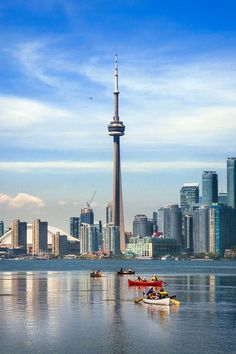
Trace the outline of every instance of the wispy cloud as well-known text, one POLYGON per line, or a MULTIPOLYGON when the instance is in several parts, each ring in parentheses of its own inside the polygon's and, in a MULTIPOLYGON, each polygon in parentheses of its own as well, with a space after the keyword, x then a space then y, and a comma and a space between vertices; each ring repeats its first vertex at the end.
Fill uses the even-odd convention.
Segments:
POLYGON ((21 208, 25 207, 36 208, 43 208, 45 205, 43 201, 38 197, 30 195, 26 193, 19 193, 14 197, 8 195, 3 193, 0 193, 0 204, 7 206, 11 208, 21 208))
POLYGON ((16 131, 15 129, 24 129, 29 126, 32 132, 32 126, 34 126, 47 123, 50 118, 51 121, 62 120, 67 121, 73 117, 73 113, 67 110, 48 103, 38 101, 21 97, 7 96, 0 96, 0 120, 1 128, 16 131))
MULTIPOLYGON (((146 146, 155 144, 180 144, 184 149, 186 145, 225 147, 232 138, 236 130, 236 68, 235 61, 236 53, 231 53, 230 57, 225 53, 207 53, 203 56, 194 56, 188 59, 171 57, 171 51, 159 50, 159 57, 147 57, 143 52, 142 57, 133 55, 133 60, 128 56, 124 56, 120 66, 121 115, 127 127, 127 146, 146 146)), ((53 88, 53 96, 63 94, 68 108, 62 107, 66 103, 61 101, 58 108, 50 111, 50 107, 47 115, 49 123, 52 116, 73 116, 73 131, 68 126, 63 118, 60 126, 65 134, 63 140, 58 139, 58 143, 67 148, 73 140, 73 145, 76 149, 87 141, 87 145, 99 147, 102 133, 105 137, 105 126, 112 115, 112 77, 113 73, 111 61, 108 65, 107 57, 95 55, 88 58, 80 55, 60 54, 58 50, 50 46, 50 41, 35 41, 18 45, 17 59, 24 69, 26 75, 31 79, 53 88), (70 140, 69 134, 75 134, 76 130, 86 139, 70 140), (96 99, 91 103, 88 99, 88 86, 96 99)), ((56 137, 61 138, 59 129, 52 130, 49 124, 45 124, 45 137, 54 132, 55 140, 51 143, 57 144, 56 137)), ((29 108, 29 112, 22 116, 22 120, 29 121, 38 115, 31 114, 29 108)))
MULTIPOLYGON (((74 172, 78 173, 95 172, 101 172, 105 173, 112 170, 112 161, 99 161, 81 162, 67 161, 25 162, 14 161, 16 162, 0 162, 0 171, 12 171, 21 173, 36 172, 53 173, 74 172)), ((148 172, 168 170, 199 169, 221 169, 225 168, 225 162, 187 161, 169 161, 165 162, 161 161, 124 161, 122 164, 123 171, 132 173, 139 172, 148 172)))

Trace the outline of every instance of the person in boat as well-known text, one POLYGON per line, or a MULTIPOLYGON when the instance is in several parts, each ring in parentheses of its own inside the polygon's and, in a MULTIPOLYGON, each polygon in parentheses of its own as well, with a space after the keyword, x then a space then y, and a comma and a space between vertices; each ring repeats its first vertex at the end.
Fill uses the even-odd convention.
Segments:
POLYGON ((142 279, 138 274, 137 279, 137 281, 142 281, 142 279))
POLYGON ((153 287, 149 287, 149 289, 146 295, 146 297, 150 299, 155 297, 156 295, 154 290, 153 287))
POLYGON ((123 268, 121 266, 120 273, 123 273, 123 268))
POLYGON ((158 277, 155 275, 153 275, 151 279, 151 281, 158 281, 158 277))
POLYGON ((143 281, 146 282, 147 281, 146 277, 143 277, 143 281))
POLYGON ((161 298, 165 298, 169 297, 168 292, 165 291, 164 288, 161 288, 159 293, 159 297, 161 298))

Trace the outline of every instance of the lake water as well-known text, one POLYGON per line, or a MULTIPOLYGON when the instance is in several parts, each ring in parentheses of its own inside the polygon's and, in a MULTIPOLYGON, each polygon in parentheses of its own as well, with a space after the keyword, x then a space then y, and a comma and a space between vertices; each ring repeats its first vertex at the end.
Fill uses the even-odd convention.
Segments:
POLYGON ((204 354, 236 353, 236 261, 148 261, 134 260, 130 261, 104 260, 99 261, 57 260, 43 261, 0 261, 0 353, 70 353, 117 353, 121 353, 204 354), (156 274, 167 283, 166 288, 170 295, 175 294, 181 302, 181 306, 155 306, 141 303, 135 304, 133 299, 142 295, 143 288, 135 287, 128 287, 128 277, 115 275, 118 269, 129 266, 134 267, 137 275, 148 276, 156 274), (105 278, 90 279, 89 271, 98 268, 104 272, 105 278))

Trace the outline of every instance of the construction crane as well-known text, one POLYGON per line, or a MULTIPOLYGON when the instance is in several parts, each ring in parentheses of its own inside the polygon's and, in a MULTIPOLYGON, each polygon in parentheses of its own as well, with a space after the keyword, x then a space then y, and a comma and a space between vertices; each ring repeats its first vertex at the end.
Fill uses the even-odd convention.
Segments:
POLYGON ((96 192, 96 190, 95 190, 89 202, 86 203, 88 208, 90 208, 91 204, 94 199, 96 192))

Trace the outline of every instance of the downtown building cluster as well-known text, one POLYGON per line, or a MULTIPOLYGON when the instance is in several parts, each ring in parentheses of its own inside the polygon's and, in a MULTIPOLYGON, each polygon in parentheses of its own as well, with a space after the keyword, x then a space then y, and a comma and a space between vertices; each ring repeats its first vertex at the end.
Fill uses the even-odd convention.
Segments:
MULTIPOLYGON (((34 257, 48 257, 49 255, 52 257, 64 256, 68 250, 68 245, 67 236, 55 230, 49 230, 48 222, 37 219, 30 224, 24 221, 20 221, 19 219, 14 219, 12 223, 11 227, 2 234, 2 239, 0 245, 0 251, 2 255, 13 256, 19 256, 26 255, 34 257), (50 240, 48 239, 50 234, 50 240)), ((5 224, 2 222, 3 226, 5 224)))
POLYGON ((176 204, 160 208, 153 212, 153 219, 148 219, 146 215, 136 215, 133 222, 133 236, 130 240, 131 245, 128 246, 131 252, 142 255, 162 256, 165 252, 169 254, 175 254, 182 252, 191 255, 211 255, 223 257, 226 250, 236 246, 236 158, 232 157, 227 159, 227 193, 218 193, 218 176, 216 171, 204 171, 202 175, 202 195, 200 198, 199 183, 185 183, 180 190, 180 205, 176 204), (152 243, 152 252, 147 252, 147 245, 144 243, 152 243), (154 247, 155 244, 159 244, 159 249, 154 247), (171 244, 171 239, 176 241, 171 244))

